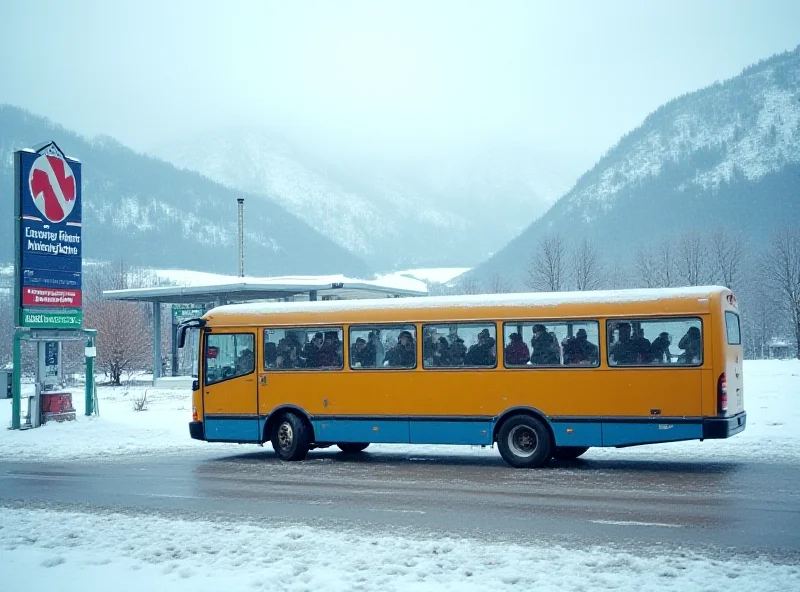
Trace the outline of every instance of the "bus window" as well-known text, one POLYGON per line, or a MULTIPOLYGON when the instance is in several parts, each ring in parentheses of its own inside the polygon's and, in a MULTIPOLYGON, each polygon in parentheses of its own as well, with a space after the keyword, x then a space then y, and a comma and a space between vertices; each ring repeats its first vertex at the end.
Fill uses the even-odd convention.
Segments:
POLYGON ((309 328, 263 329, 264 353, 264 369, 281 370, 313 369, 322 370, 343 370, 343 329, 339 327, 319 327, 309 328))
POLYGON ((427 325, 423 326, 423 368, 453 367, 492 368, 496 367, 497 357, 496 336, 497 330, 494 323, 450 323, 449 324, 427 325))
POLYGON ((504 324, 505 341, 504 352, 505 366, 509 368, 531 366, 578 366, 595 367, 599 365, 598 343, 599 339, 599 322, 581 320, 576 321, 509 323, 504 324))
POLYGON ((726 311, 725 316, 727 343, 730 345, 741 345, 740 322, 739 315, 730 311, 726 311))
POLYGON ((350 340, 350 367, 354 369, 412 369, 416 367, 416 329, 414 325, 378 325, 353 327, 349 330, 350 340))
POLYGON ((671 365, 698 366, 703 363, 702 324, 700 319, 650 319, 646 320, 620 320, 608 321, 608 358, 610 366, 671 365))
POLYGON ((205 355, 205 384, 209 385, 252 373, 255 369, 254 342, 254 334, 224 334, 212 333, 207 336, 205 355))

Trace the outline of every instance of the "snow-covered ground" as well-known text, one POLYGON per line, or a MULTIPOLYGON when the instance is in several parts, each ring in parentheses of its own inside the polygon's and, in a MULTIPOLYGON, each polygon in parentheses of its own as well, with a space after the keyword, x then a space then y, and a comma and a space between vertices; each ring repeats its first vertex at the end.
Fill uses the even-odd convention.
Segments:
POLYGON ((0 507, 0 552, 3 574, 3 589, 14 592, 53 590, 68 592, 165 590, 193 592, 227 590, 312 590, 320 592, 335 590, 467 591, 504 590, 649 590, 672 591, 736 589, 750 592, 799 589, 800 567, 763 558, 711 558, 686 550, 655 549, 635 552, 606 547, 568 548, 545 544, 490 543, 471 539, 456 539, 405 531, 390 536, 357 530, 330 530, 302 525, 249 524, 173 519, 145 515, 93 514, 0 507))
MULTIPOLYGON (((257 449, 255 445, 211 444, 191 440, 187 431, 191 415, 191 396, 188 389, 158 389, 139 387, 99 387, 100 417, 84 417, 83 389, 73 390, 73 403, 79 414, 75 422, 52 423, 35 430, 20 431, 0 430, 0 457, 9 460, 31 460, 106 459, 123 456, 149 454, 187 454, 228 453, 232 450, 243 452, 257 449), (133 411, 134 400, 146 392, 148 402, 146 411, 133 411)), ((754 458, 767 462, 800 462, 800 360, 781 361, 746 361, 744 367, 745 408, 748 413, 748 425, 744 432, 729 439, 661 444, 621 449, 591 449, 584 458, 625 459, 646 457, 660 460, 683 459, 716 461, 754 458)), ((453 455, 499 455, 496 449, 452 446, 372 445, 369 450, 422 456, 453 455)), ((0 425, 10 425, 11 401, 0 401, 0 425)))

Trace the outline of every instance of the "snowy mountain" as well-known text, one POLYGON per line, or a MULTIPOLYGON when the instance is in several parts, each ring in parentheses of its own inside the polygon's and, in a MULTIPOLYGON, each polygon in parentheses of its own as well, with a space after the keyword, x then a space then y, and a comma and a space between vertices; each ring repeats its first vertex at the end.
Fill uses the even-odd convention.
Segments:
POLYGON ((274 132, 257 130, 210 133, 154 148, 153 153, 177 166, 199 172, 224 185, 272 199, 341 246, 346 248, 378 269, 470 265, 488 257, 543 212, 564 191, 579 172, 524 148, 508 147, 479 154, 471 158, 432 163, 424 168, 375 161, 330 159, 303 149, 274 132))
MULTIPOLYGON (((79 158, 83 164, 85 258, 101 260, 124 259, 126 264, 160 267, 176 267, 226 273, 238 273, 237 198, 245 197, 245 266, 247 274, 264 275, 341 273, 358 277, 371 276, 371 271, 364 261, 328 239, 272 201, 224 187, 196 173, 178 170, 172 165, 135 152, 108 138, 89 140, 15 107, 0 104, 0 216, 3 226, 2 236, 13 236, 13 151, 54 139, 67 154, 79 158)), ((0 244, 0 262, 13 260, 13 241, 2 240, 0 244)))
POLYGON ((704 231, 721 226, 745 233, 751 245, 768 244, 773 230, 788 223, 800 224, 800 47, 747 68, 739 76, 672 100, 647 117, 640 127, 626 135, 590 170, 550 210, 501 251, 466 276, 480 279, 499 273, 519 285, 534 251, 545 234, 559 234, 569 243, 588 236, 599 246, 607 259, 629 264, 638 244, 654 244, 663 237, 689 230, 704 231))

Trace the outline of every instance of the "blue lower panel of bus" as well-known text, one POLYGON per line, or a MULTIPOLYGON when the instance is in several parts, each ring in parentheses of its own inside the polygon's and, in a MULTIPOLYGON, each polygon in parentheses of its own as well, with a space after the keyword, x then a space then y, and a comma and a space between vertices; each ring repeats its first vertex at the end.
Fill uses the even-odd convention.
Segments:
POLYGON ((611 447, 699 439, 703 437, 702 423, 682 423, 670 424, 667 419, 664 423, 648 422, 620 421, 607 422, 555 421, 551 423, 554 433, 556 446, 565 447, 569 446, 580 447, 598 447, 602 446, 611 447))
POLYGON ((317 442, 352 442, 375 443, 409 443, 409 423, 407 419, 390 420, 378 419, 373 420, 349 419, 325 419, 312 421, 317 442))
POLYGON ((207 441, 253 442, 259 442, 259 419, 255 416, 251 417, 222 418, 205 416, 205 437, 207 441))
POLYGON ((703 428, 701 423, 681 423, 671 424, 667 422, 661 423, 650 422, 646 423, 611 422, 602 422, 602 446, 619 446, 699 439, 703 438, 703 428))
POLYGON ((456 444, 487 445, 492 444, 493 425, 492 421, 425 421, 410 420, 410 443, 429 444, 456 444))
POLYGON ((602 446, 603 425, 599 422, 594 423, 574 422, 552 422, 551 425, 554 433, 556 446, 565 447, 571 446, 578 447, 595 447, 602 446))

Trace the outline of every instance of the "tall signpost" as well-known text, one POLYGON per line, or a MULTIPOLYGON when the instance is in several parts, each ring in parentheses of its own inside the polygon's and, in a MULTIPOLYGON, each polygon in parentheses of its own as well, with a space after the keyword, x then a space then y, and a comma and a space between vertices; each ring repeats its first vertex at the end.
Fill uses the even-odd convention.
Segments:
MULTIPOLYGON (((67 157, 53 141, 34 149, 19 150, 14 153, 15 177, 15 327, 13 378, 12 428, 20 428, 21 394, 21 338, 45 343, 38 347, 39 359, 37 365, 37 393, 50 375, 59 376, 59 346, 55 342, 82 337, 82 197, 81 164, 78 160, 67 157)), ((38 401, 34 400, 31 418, 35 415, 38 424, 38 401)))

